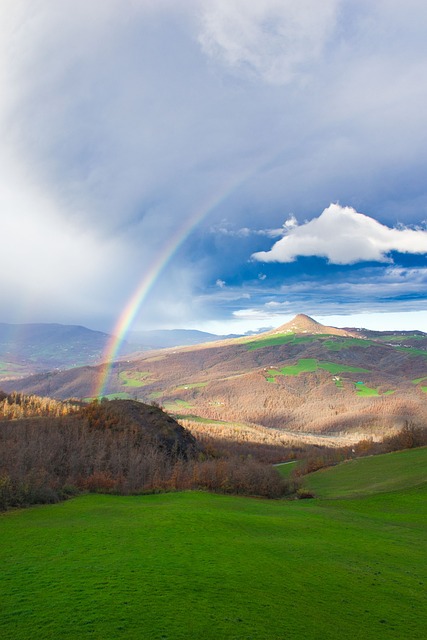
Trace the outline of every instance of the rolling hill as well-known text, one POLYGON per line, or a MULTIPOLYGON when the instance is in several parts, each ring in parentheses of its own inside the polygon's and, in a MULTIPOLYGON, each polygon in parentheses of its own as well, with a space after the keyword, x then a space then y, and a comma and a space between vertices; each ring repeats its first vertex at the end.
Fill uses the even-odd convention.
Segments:
MULTIPOLYGON (((326 437, 375 438, 400 428, 409 421, 417 424, 426 420, 427 352, 424 346, 427 336, 421 332, 369 332, 353 329, 337 329, 319 324, 307 316, 299 315, 293 321, 266 333, 193 346, 147 352, 126 361, 122 360, 113 364, 105 391, 106 395, 160 402, 169 413, 194 424, 217 424, 225 433, 227 425, 243 424, 271 430, 290 437, 314 435, 326 437)), ((86 367, 81 369, 38 375, 1 384, 8 391, 15 390, 62 398, 73 397, 86 398, 92 395, 102 367, 86 367)))
POLYGON ((359 474, 350 473, 357 488, 369 491, 363 497, 339 499, 348 484, 350 463, 331 468, 328 484, 318 485, 320 499, 289 501, 254 499, 189 491, 143 496, 87 495, 55 505, 19 510, 2 515, 0 594, 2 605, 0 630, 3 640, 36 637, 73 640, 91 638, 170 638, 184 640, 230 638, 259 640, 289 638, 336 640, 351 638, 367 640, 410 638, 414 640, 425 639, 425 587, 426 578, 425 527, 426 486, 414 481, 414 468, 426 463, 426 448, 360 460, 360 464, 370 465, 359 474), (377 493, 371 480, 376 472, 393 491, 377 493))

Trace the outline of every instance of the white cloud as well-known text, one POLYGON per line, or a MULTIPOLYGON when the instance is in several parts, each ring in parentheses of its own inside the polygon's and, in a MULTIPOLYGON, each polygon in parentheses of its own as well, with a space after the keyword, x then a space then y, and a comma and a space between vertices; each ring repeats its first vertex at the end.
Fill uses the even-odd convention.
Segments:
POLYGON ((211 234, 233 237, 247 238, 251 236, 262 236, 272 238, 282 237, 287 231, 287 229, 293 227, 293 220, 297 225, 295 217, 291 220, 287 220, 282 228, 262 229, 253 229, 246 227, 235 229, 230 222, 223 220, 219 224, 211 226, 210 230, 211 234))
POLYGON ((125 260, 125 255, 119 239, 107 239, 90 228, 79 227, 70 219, 64 217, 64 211, 59 211, 53 198, 38 187, 14 165, 9 156, 9 167, 1 162, 3 182, 0 197, 2 245, 0 253, 0 284, 2 292, 1 306, 3 319, 23 321, 18 315, 31 308, 32 317, 43 320, 56 310, 57 319, 69 316, 78 321, 79 313, 90 313, 94 316, 105 314, 111 293, 109 289, 114 286, 117 274, 115 259, 125 260))
POLYGON ((214 59, 218 59, 230 68, 256 76, 271 84, 285 84, 293 80, 296 74, 306 65, 319 57, 335 26, 340 0, 324 0, 320 3, 316 0, 260 0, 255 1, 241 0, 216 0, 203 3, 202 28, 199 38, 203 50, 214 59))
POLYGON ((293 262, 300 256, 311 256, 324 257, 332 264, 349 265, 364 261, 393 262, 388 255, 391 251, 397 251, 402 253, 419 254, 427 253, 427 231, 402 228, 390 228, 366 215, 359 213, 350 207, 342 207, 337 204, 331 204, 320 216, 300 226, 293 226, 287 235, 274 244, 271 250, 253 254, 253 258, 262 262, 293 262))

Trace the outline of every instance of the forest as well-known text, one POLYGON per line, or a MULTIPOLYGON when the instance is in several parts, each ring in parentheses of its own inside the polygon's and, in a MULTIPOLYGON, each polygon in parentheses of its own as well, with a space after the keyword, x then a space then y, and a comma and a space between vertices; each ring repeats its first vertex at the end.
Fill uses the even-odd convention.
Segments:
POLYGON ((183 427, 158 407, 130 400, 96 401, 86 404, 75 401, 62 402, 40 397, 0 393, 0 510, 40 503, 52 503, 83 492, 105 492, 125 495, 191 489, 201 489, 223 493, 273 498, 304 497, 300 491, 300 477, 307 473, 351 458, 424 445, 427 441, 427 431, 408 421, 401 430, 378 441, 366 439, 354 444, 338 447, 312 445, 270 438, 266 429, 264 433, 237 426, 231 431, 213 430, 196 422, 185 422, 183 427), (272 464, 291 460, 298 460, 294 473, 288 478, 283 478, 272 464))

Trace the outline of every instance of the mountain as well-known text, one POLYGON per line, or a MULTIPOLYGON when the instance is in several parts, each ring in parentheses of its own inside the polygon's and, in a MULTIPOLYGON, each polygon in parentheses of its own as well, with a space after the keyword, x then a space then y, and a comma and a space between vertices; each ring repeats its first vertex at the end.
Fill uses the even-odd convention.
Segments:
POLYGON ((272 335, 289 333, 319 335, 333 335, 354 337, 355 333, 351 329, 347 330, 323 325, 319 323, 312 318, 304 314, 298 314, 294 319, 282 325, 276 329, 269 331, 268 334, 272 335))
POLYGON ((99 362, 111 336, 103 332, 91 330, 83 326, 41 323, 37 324, 12 324, 0 323, 0 379, 14 378, 39 372, 85 365, 99 362))
MULTIPOLYGON (((320 436, 324 438, 375 438, 410 424, 426 422, 427 363, 426 334, 421 332, 405 333, 404 343, 389 332, 368 337, 354 329, 344 330, 324 327, 307 316, 297 316, 294 320, 276 330, 257 335, 192 346, 148 352, 112 365, 105 393, 109 395, 158 402, 169 412, 183 420, 190 420, 202 427, 206 423, 214 425, 221 437, 236 428, 253 433, 254 428, 260 438, 274 433, 276 438, 283 437, 320 436)), ((102 371, 101 367, 86 367, 67 371, 36 375, 25 379, 1 383, 6 391, 16 390, 61 398, 91 396, 102 371)))
MULTIPOLYGON (((89 329, 83 326, 41 323, 35 324, 12 324, 0 323, 0 380, 20 378, 37 373, 60 369, 64 369, 100 363, 112 336, 106 333, 89 329)), ((221 336, 196 330, 160 330, 150 331, 132 332, 121 345, 120 355, 146 350, 198 344, 238 336, 221 336)))

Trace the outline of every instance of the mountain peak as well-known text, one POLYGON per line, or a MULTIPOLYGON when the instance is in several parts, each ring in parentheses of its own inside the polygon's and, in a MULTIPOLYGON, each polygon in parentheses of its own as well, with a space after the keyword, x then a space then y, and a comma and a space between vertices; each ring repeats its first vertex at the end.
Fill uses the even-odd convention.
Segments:
POLYGON ((322 324, 305 314, 297 314, 292 320, 269 332, 271 334, 293 333, 300 334, 326 334, 344 336, 352 336, 353 334, 346 330, 328 326, 322 324))

